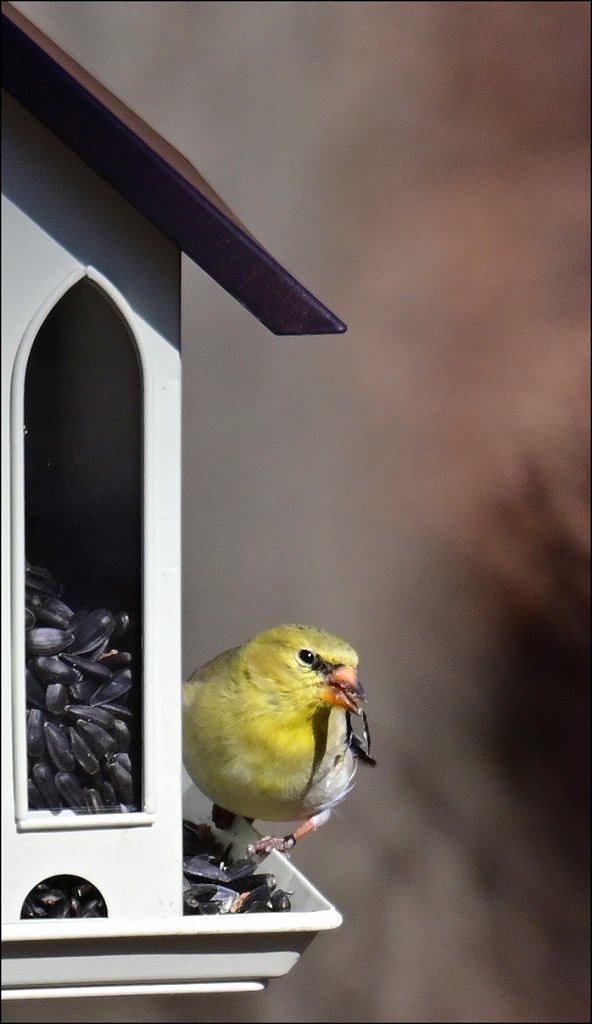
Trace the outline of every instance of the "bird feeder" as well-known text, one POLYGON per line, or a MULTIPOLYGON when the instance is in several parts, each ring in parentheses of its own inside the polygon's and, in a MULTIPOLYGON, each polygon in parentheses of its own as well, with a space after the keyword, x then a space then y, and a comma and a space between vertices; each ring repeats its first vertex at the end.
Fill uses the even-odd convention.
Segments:
MULTIPOLYGON (((180 258, 183 251, 272 332, 279 335, 338 333, 346 327, 258 244, 185 159, 12 7, 3 2, 3 284, 2 288, 3 602, 2 694, 3 822, 3 996, 12 998, 175 992, 255 990, 291 968, 317 931, 338 926, 340 915, 284 857, 273 852, 265 866, 292 895, 288 913, 184 915, 182 911, 182 818, 205 821, 211 807, 182 774, 180 702, 180 258)), ((242 823, 236 841, 249 842, 249 827, 242 823)))

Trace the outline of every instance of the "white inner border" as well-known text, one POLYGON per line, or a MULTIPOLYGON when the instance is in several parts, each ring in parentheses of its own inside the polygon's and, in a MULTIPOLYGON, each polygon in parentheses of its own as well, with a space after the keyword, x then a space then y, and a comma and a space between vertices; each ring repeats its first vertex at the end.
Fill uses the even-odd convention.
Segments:
POLYGON ((146 636, 147 581, 151 578, 150 547, 145 541, 151 527, 151 509, 147 497, 150 492, 152 457, 145 425, 151 418, 151 395, 149 361, 134 312, 122 296, 107 279, 92 267, 74 270, 46 300, 29 323, 16 354, 11 383, 11 468, 12 534, 11 539, 12 571, 11 576, 13 620, 12 653, 12 717, 16 824, 19 831, 35 831, 125 827, 151 825, 154 820, 153 737, 154 714, 149 713, 151 687, 146 686, 146 653, 144 649, 142 718, 143 786, 144 811, 127 814, 79 814, 66 810, 58 814, 47 811, 30 811, 28 805, 28 768, 25 724, 26 720, 25 661, 25 615, 24 445, 23 422, 25 377, 30 353, 41 327, 55 306, 74 285, 85 279, 94 283, 113 303, 125 322, 136 346, 140 366, 143 412, 143 529, 142 538, 143 582, 142 605, 144 612, 143 632, 146 636))

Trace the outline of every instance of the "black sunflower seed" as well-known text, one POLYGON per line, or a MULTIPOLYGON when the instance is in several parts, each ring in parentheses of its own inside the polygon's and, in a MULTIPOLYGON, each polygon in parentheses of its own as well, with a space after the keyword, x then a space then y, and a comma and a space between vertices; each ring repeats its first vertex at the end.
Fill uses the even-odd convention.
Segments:
POLYGON ((113 676, 113 678, 98 688, 89 701, 90 705, 110 704, 117 701, 118 699, 130 690, 132 683, 131 670, 125 669, 113 676))
POLYGON ((45 603, 38 608, 36 612, 36 617, 37 621, 40 625, 54 627, 61 630, 67 629, 71 618, 53 610, 45 603))
POLYGON ((45 754, 46 744, 44 730, 45 716, 42 710, 34 708, 27 712, 27 727, 26 731, 27 747, 28 753, 30 757, 35 758, 41 757, 45 754))
POLYGON ((104 804, 97 789, 91 788, 87 788, 85 793, 88 810, 92 813, 99 813, 104 810, 104 804))
POLYGON ((111 732, 115 721, 111 712, 99 707, 94 707, 89 705, 71 704, 66 707, 66 713, 77 720, 80 719, 87 722, 91 722, 111 732))
POLYGON ((105 662, 98 662, 78 655, 67 653, 61 654, 61 659, 69 663, 81 673, 85 678, 96 681, 96 684, 101 684, 109 681, 112 677, 112 672, 105 662))
POLYGON ((73 639, 71 646, 72 653, 81 655, 86 653, 95 651, 108 640, 115 625, 115 620, 111 613, 103 608, 89 613, 78 623, 72 627, 73 639))
MULTIPOLYGON (((253 905, 262 903, 266 905, 271 893, 270 887, 266 884, 262 884, 254 887, 248 894, 240 906, 240 912, 245 912, 253 909, 253 905)), ((257 910, 261 909, 258 905, 257 910)))
POLYGON ((55 778, 55 784, 66 806, 72 808, 86 808, 86 802, 84 792, 78 779, 72 772, 66 771, 57 771, 55 778))
POLYGON ((51 722, 44 722, 44 729, 47 751, 56 768, 64 772, 72 772, 75 766, 75 759, 71 749, 68 737, 65 729, 61 729, 51 722))
POLYGON ((52 810, 59 809, 60 805, 60 797, 54 781, 54 771, 46 761, 38 761, 32 768, 31 772, 33 781, 44 802, 44 806, 52 810))
POLYGON ((120 751, 113 755, 113 760, 117 761, 121 765, 131 774, 132 770, 132 766, 131 761, 129 754, 123 751, 120 751))
POLYGON ((225 909, 229 909, 236 900, 237 896, 236 892, 228 887, 207 883, 198 883, 191 886, 184 894, 184 903, 188 908, 204 913, 220 913, 225 909))
POLYGON ((253 859, 240 859, 229 865, 226 868, 229 878, 233 884, 238 880, 246 876, 252 876, 256 867, 256 861, 253 859))
POLYGON ((128 805, 133 804, 133 782, 131 774, 117 761, 112 761, 107 764, 106 771, 116 795, 121 803, 128 805))
POLYGON ((108 782, 104 782, 101 787, 101 793, 104 803, 110 811, 111 810, 118 805, 118 800, 112 785, 108 782))
POLYGON ((108 638, 91 648, 86 652, 89 658, 89 659, 93 659, 98 661, 101 657, 107 650, 109 646, 109 640, 108 638))
POLYGON ((92 775, 99 771, 100 765, 98 759, 85 740, 75 728, 69 727, 68 733, 73 754, 77 762, 88 774, 92 775))
POLYGON ((52 656, 43 655, 39 656, 35 656, 29 659, 28 666, 36 678, 43 684, 59 682, 65 685, 70 685, 75 683, 80 680, 80 673, 72 666, 67 664, 55 655, 52 656))
POLYGON ((105 755, 114 753, 116 749, 116 742, 112 735, 100 726, 92 722, 79 718, 76 723, 77 729, 97 756, 101 757, 105 755))
POLYGON ((115 617, 115 625, 111 635, 111 641, 114 642, 118 640, 126 633, 129 628, 130 622, 130 618, 128 614, 124 612, 120 612, 115 617))
POLYGON ((98 896, 98 891, 89 883, 81 880, 73 886, 72 891, 73 895, 81 901, 85 901, 97 894, 98 896))
POLYGON ((46 806, 41 794, 33 781, 29 778, 28 785, 28 804, 31 809, 41 809, 46 806))
POLYGON ((21 917, 26 918, 44 917, 48 916, 48 912, 46 908, 36 900, 30 897, 27 897, 23 904, 23 908, 21 913, 21 917))
POLYGON ((47 710, 52 713, 57 715, 62 714, 68 702, 69 698, 68 688, 60 683, 52 683, 47 688, 45 702, 47 710))
POLYGON ((229 876, 226 870, 200 856, 183 857, 183 871, 186 877, 193 879, 207 880, 221 882, 229 882, 229 876))
POLYGON ((112 727, 110 730, 116 741, 117 749, 121 754, 127 754, 130 748, 131 742, 130 732, 126 723, 120 719, 114 719, 112 727))
POLYGON ((38 897, 39 901, 45 906, 49 908, 54 906, 59 902, 63 901, 66 897, 65 893, 60 889, 45 887, 38 897))
POLYGON ((27 650, 30 655, 50 655, 57 654, 65 650, 72 644, 74 637, 71 631, 58 629, 52 627, 34 626, 27 632, 27 650))
POLYGON ((73 618, 74 614, 73 610, 64 602, 56 598, 48 598, 44 604, 44 608, 52 611, 63 616, 69 621, 73 618))
POLYGON ((277 888, 270 896, 268 901, 274 911, 286 912, 291 910, 291 901, 288 893, 277 888))

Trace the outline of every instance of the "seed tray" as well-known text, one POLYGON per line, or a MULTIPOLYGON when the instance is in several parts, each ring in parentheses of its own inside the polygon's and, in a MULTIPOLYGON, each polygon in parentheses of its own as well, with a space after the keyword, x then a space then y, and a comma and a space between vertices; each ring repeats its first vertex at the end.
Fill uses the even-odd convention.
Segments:
MULTIPOLYGON (((25 919, 2 927, 3 979, 2 998, 14 1000, 212 992, 242 992, 262 990, 271 979, 288 973, 318 933, 341 925, 341 915, 296 868, 289 858, 275 851, 259 861, 255 871, 274 878, 276 890, 289 895, 291 909, 287 912, 270 912, 270 908, 249 913, 215 913, 144 918, 108 917, 25 919)), ((236 819, 231 829, 215 833, 229 860, 235 863, 245 857, 246 847, 260 836, 246 821, 236 819)), ((211 806, 183 771, 183 818, 199 825, 208 822, 211 806)), ((174 863, 169 869, 178 875, 178 886, 182 890, 182 864, 174 863)), ((43 840, 43 834, 30 836, 32 841, 43 840)), ((125 814, 120 827, 125 831, 125 814)))
MULTIPOLYGON (((257 870, 274 875, 279 887, 290 895, 292 909, 286 913, 219 914, 136 920, 103 918, 23 921, 3 927, 3 998, 9 999, 203 992, 255 991, 264 988, 268 981, 289 972, 318 932, 338 927, 342 923, 340 914, 282 853, 272 852, 260 863, 257 870)), ((240 820, 225 837, 238 853, 259 836, 247 823, 240 820)), ((200 808, 199 817, 207 805, 190 783, 185 792, 185 807, 200 808)))

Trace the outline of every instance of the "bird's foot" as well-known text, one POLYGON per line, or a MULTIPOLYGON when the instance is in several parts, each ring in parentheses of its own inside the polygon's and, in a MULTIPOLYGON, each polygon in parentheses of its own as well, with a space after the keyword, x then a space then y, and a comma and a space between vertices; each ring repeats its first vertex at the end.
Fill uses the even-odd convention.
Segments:
POLYGON ((312 815, 296 828, 293 833, 285 837, 265 836, 247 848, 248 855, 267 854, 274 850, 284 853, 292 849, 299 840, 326 822, 330 817, 331 809, 327 808, 312 815))
POLYGON ((262 837, 255 843, 250 844, 247 848, 247 855, 254 856, 263 854, 267 855, 274 850, 283 853, 285 853, 293 848, 296 842, 295 836, 291 834, 285 837, 269 836, 262 837))

